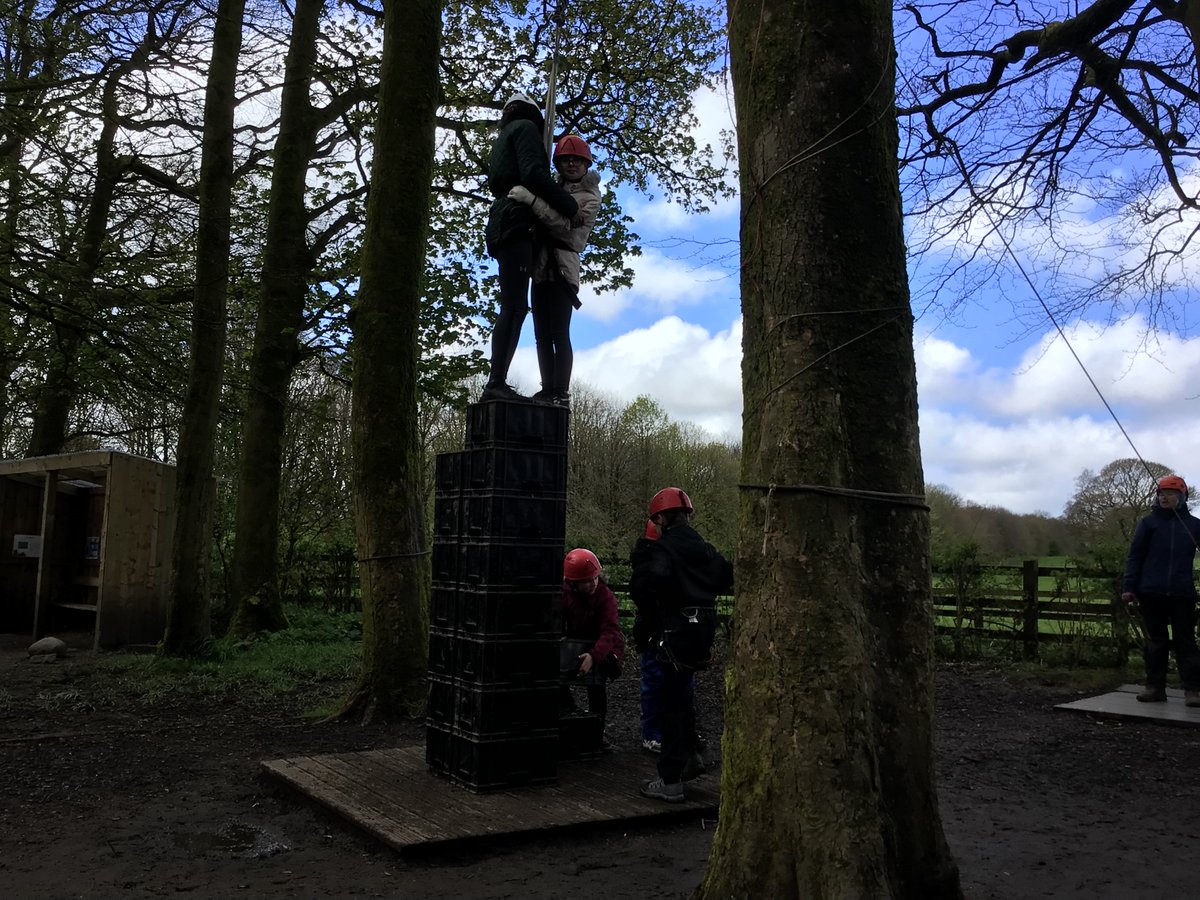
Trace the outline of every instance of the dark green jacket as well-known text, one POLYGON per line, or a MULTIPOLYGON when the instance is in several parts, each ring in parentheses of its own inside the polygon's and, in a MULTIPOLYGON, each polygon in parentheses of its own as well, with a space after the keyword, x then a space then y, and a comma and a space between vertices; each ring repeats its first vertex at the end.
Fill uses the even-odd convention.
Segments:
POLYGON ((566 217, 573 217, 578 210, 578 203, 550 176, 548 159, 542 141, 542 136, 534 123, 526 119, 516 119, 502 129, 493 145, 489 161, 489 189, 494 198, 490 211, 485 236, 489 251, 517 237, 532 236, 534 217, 528 206, 508 199, 507 194, 515 186, 522 185, 566 217))

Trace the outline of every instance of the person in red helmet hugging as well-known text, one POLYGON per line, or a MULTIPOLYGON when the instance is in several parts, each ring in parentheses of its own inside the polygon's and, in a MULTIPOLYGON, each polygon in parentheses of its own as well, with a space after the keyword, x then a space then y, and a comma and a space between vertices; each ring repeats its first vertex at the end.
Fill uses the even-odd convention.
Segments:
MULTIPOLYGON (((617 599, 605 581, 599 560, 592 551, 577 547, 566 555, 563 566, 562 615, 564 640, 586 648, 577 657, 577 675, 587 688, 588 711, 599 718, 602 733, 607 711, 607 694, 606 681, 619 677, 626 643, 619 626, 617 599)), ((566 709, 575 708, 569 685, 563 684, 561 705, 566 709)))
POLYGON ((1194 562, 1200 538, 1200 520, 1190 514, 1187 507, 1188 488, 1183 479, 1175 474, 1160 479, 1151 512, 1139 522, 1131 543, 1124 575, 1122 599, 1139 610, 1145 627, 1144 660, 1147 686, 1136 698, 1143 702, 1165 702, 1169 650, 1173 646, 1177 668, 1185 693, 1185 704, 1190 707, 1200 707, 1200 665, 1195 634, 1197 593, 1193 573, 1194 562))
POLYGON ((634 563, 630 581, 630 594, 641 618, 654 631, 647 638, 657 649, 662 668, 661 699, 662 746, 657 766, 658 778, 642 782, 642 795, 674 804, 684 801, 683 783, 706 772, 696 732, 694 706, 688 690, 693 673, 708 666, 717 623, 716 598, 733 590, 733 566, 689 524, 694 506, 685 491, 672 486, 656 493, 649 503, 649 518, 658 533, 658 540, 646 542, 634 563))
POLYGON ((542 388, 531 398, 536 401, 565 406, 569 405, 569 388, 573 365, 573 351, 569 332, 572 310, 582 305, 578 299, 581 269, 580 255, 586 244, 600 207, 601 199, 598 174, 590 169, 593 161, 590 149, 582 137, 568 133, 555 144, 553 160, 562 188, 577 201, 579 211, 573 218, 563 215, 544 199, 522 186, 515 186, 508 194, 510 199, 529 205, 543 226, 533 268, 532 308, 538 364, 542 388))
POLYGON ((492 334, 489 376, 481 400, 527 400, 507 383, 508 372, 519 341, 521 327, 527 313, 538 229, 535 216, 528 204, 514 201, 508 194, 517 186, 542 199, 563 216, 570 218, 579 214, 579 204, 549 173, 549 162, 542 139, 545 122, 540 109, 527 95, 517 92, 505 102, 499 125, 499 132, 492 146, 488 167, 488 187, 494 198, 485 230, 485 239, 488 253, 497 260, 500 308, 492 334))

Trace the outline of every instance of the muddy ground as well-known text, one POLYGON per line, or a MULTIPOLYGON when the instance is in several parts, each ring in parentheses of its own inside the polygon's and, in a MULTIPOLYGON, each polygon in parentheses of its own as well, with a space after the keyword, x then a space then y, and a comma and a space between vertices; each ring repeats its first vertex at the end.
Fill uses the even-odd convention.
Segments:
MULTIPOLYGON (((420 743, 420 726, 315 725, 299 716, 309 696, 273 704, 249 695, 205 701, 171 692, 134 700, 115 687, 89 651, 43 665, 27 660, 22 639, 0 637, 0 896, 21 898, 276 897, 550 898, 577 896, 616 898, 686 897, 701 882, 714 823, 693 821, 666 827, 618 827, 491 842, 403 858, 259 774, 259 759, 420 743)), ((1061 688, 1011 683, 985 669, 944 668, 938 672, 938 784, 946 830, 970 898, 1176 898, 1194 896, 1200 831, 1196 776, 1200 763, 1200 729, 1110 720, 1053 710, 1054 704, 1080 695, 1061 688)), ((639 754, 635 670, 613 685, 609 735, 623 752, 639 754)), ((708 672, 700 685, 704 729, 714 738, 720 733, 719 672, 708 672)))

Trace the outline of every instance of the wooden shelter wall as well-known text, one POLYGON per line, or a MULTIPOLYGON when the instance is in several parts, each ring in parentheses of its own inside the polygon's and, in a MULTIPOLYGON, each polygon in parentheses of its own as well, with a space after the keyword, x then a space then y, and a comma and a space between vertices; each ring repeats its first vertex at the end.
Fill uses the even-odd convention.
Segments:
POLYGON ((16 556, 13 550, 14 536, 18 534, 41 534, 42 488, 39 484, 32 484, 8 477, 0 477, 0 632, 12 632, 33 631, 34 607, 38 570, 38 557, 16 556))

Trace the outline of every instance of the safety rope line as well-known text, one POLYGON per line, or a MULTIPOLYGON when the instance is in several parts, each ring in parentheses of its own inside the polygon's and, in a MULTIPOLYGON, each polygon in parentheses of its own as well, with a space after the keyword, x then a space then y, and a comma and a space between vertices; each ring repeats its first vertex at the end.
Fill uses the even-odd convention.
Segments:
POLYGON ((803 484, 790 485, 774 483, 765 484, 738 482, 739 489, 767 491, 769 501, 775 492, 799 492, 848 497, 873 502, 877 502, 928 510, 925 494, 898 493, 847 488, 825 485, 803 484))
MULTIPOLYGON (((1063 328, 1036 286, 1015 252, 1007 236, 997 224, 988 205, 979 195, 956 146, 951 144, 951 153, 962 175, 966 186, 971 196, 979 199, 979 205, 992 230, 999 238, 1005 249, 1054 328, 1130 447, 1149 478, 1157 485, 1158 478, 1152 471, 1118 416, 1068 338, 1063 328)), ((1173 510, 1177 520, 1183 521, 1182 513, 1177 505, 1173 510)), ((1200 550, 1200 542, 1193 538, 1193 542, 1200 550)))
POLYGON ((390 554, 381 554, 360 558, 356 558, 356 562, 361 563, 369 561, 395 559, 414 558, 431 554, 432 548, 427 549, 410 553, 390 554))
POLYGON ((553 24, 553 49, 547 87, 544 142, 547 156, 551 155, 552 149, 556 109, 557 75, 561 52, 561 30, 565 23, 565 14, 563 10, 563 0, 558 0, 554 12, 550 17, 553 24))

